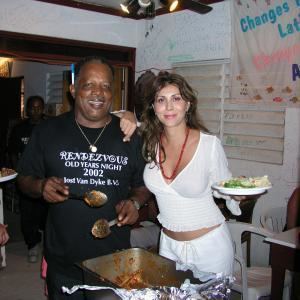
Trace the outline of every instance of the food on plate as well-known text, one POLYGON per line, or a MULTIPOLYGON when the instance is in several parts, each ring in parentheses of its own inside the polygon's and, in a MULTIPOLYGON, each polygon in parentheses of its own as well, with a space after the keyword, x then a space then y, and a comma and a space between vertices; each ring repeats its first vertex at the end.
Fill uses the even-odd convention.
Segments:
POLYGON ((1 168, 0 173, 0 177, 4 177, 12 175, 16 173, 16 171, 12 169, 8 168, 3 168, 5 167, 1 168))
POLYGON ((260 177, 247 177, 249 178, 243 177, 234 177, 228 180, 220 182, 220 186, 227 188, 232 188, 236 189, 241 188, 258 188, 269 187, 271 186, 271 182, 269 180, 267 175, 260 177))

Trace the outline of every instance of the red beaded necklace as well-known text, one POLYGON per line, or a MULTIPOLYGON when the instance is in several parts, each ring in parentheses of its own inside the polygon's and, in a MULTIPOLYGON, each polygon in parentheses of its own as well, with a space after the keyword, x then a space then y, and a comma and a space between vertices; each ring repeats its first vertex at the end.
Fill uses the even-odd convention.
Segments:
MULTIPOLYGON (((186 133, 185 139, 183 144, 181 148, 181 150, 178 161, 177 162, 173 172, 172 173, 170 177, 166 176, 166 174, 165 174, 161 159, 161 147, 159 147, 159 163, 162 174, 165 179, 169 180, 173 180, 176 176, 177 171, 182 158, 185 147, 188 139, 190 128, 187 128, 186 133)), ((160 145, 162 145, 162 133, 160 136, 160 145)))

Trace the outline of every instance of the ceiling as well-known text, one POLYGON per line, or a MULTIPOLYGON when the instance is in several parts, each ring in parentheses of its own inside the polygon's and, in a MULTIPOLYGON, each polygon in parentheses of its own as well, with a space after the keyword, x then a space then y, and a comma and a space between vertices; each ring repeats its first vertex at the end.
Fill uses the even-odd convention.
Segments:
MULTIPOLYGON (((135 19, 142 19, 146 16, 142 14, 129 15, 125 14, 120 8, 120 4, 126 0, 37 0, 35 1, 46 2, 53 4, 61 5, 98 12, 117 16, 121 16, 130 18, 135 19)), ((179 0, 179 7, 174 12, 185 9, 190 9, 197 12, 202 13, 206 13, 210 11, 210 8, 207 9, 200 4, 208 5, 219 2, 222 2, 226 0, 179 0), (202 7, 199 9, 198 5, 202 7)), ((161 6, 159 0, 154 0, 155 4, 155 15, 161 15, 170 13, 166 8, 161 6)))

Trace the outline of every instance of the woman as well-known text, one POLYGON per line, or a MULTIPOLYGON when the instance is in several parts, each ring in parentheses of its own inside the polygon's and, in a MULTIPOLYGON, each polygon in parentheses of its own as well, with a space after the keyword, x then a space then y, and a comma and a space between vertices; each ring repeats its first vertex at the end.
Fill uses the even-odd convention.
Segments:
MULTIPOLYGON (((191 269, 196 277, 202 279, 205 272, 222 273, 228 275, 232 273, 233 257, 233 249, 230 234, 227 228, 224 217, 214 202, 213 196, 225 198, 228 208, 236 215, 240 214, 239 202, 211 190, 212 184, 231 177, 224 151, 218 138, 208 134, 199 121, 197 114, 197 99, 192 89, 182 76, 165 72, 160 72, 154 81, 153 86, 142 114, 143 155, 147 162, 144 174, 144 181, 149 190, 155 194, 158 204, 159 212, 158 219, 162 226, 159 254, 177 262, 177 269, 184 270, 191 269)), ((244 197, 240 197, 235 199, 243 201, 244 197)))

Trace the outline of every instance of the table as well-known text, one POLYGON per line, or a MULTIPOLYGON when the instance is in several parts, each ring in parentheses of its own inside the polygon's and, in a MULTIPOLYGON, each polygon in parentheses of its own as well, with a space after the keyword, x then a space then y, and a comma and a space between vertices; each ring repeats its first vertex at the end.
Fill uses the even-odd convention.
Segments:
POLYGON ((285 272, 286 268, 291 271, 300 271, 300 227, 296 227, 287 231, 282 232, 271 237, 264 238, 266 242, 271 243, 271 262, 272 272, 271 295, 271 300, 281 300, 282 298, 284 284, 285 272))

